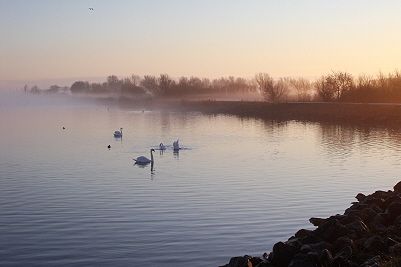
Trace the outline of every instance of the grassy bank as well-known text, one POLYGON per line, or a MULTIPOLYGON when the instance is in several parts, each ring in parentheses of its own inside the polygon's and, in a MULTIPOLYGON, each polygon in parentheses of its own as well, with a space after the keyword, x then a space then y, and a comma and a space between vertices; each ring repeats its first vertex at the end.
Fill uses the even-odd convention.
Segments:
POLYGON ((291 120, 321 122, 327 122, 379 126, 386 126, 397 127, 401 126, 401 105, 391 104, 357 104, 335 103, 293 103, 273 104, 265 102, 220 101, 183 101, 174 107, 187 111, 197 111, 210 114, 228 114, 240 116, 261 118, 282 121, 291 120))

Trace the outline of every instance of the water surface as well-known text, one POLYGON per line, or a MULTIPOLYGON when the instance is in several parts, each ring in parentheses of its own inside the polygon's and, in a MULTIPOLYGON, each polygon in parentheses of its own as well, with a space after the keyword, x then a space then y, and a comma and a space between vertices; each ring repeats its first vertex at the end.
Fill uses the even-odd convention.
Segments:
POLYGON ((208 116, 197 113, 164 113, 153 111, 120 110, 116 108, 55 98, 32 97, 3 93, 0 105, 0 265, 58 266, 62 265, 143 266, 216 266, 226 263, 231 256, 248 254, 259 255, 270 249, 275 242, 285 240, 301 228, 311 228, 307 220, 313 216, 327 216, 343 212, 358 192, 369 193, 379 189, 388 190, 397 182, 401 167, 401 135, 397 130, 352 128, 335 125, 294 122, 280 123, 255 119, 243 119, 231 116, 208 116), (142 155, 149 156, 149 149, 161 142, 171 145, 177 137, 186 149, 178 153, 168 150, 161 154, 156 151, 154 170, 149 166, 142 168, 133 164, 133 158, 142 155), (120 127, 124 127, 122 140, 114 139, 112 133, 120 127))

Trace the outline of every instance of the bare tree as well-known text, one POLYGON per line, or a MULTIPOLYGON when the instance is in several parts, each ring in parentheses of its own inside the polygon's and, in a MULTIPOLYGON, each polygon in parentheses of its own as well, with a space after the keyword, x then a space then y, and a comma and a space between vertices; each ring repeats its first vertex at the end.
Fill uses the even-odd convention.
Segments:
POLYGON ((279 79, 279 80, 275 82, 274 80, 269 74, 265 73, 260 73, 255 76, 255 80, 258 85, 259 89, 263 95, 265 99, 274 103, 282 102, 287 96, 289 87, 288 86, 284 79, 279 79))
POLYGON ((322 77, 315 81, 314 86, 316 90, 316 92, 319 98, 324 101, 333 101, 336 92, 335 83, 331 76, 323 76, 322 77))
POLYGON ((155 76, 149 75, 145 75, 143 79, 140 83, 141 86, 147 90, 147 92, 153 94, 153 95, 158 93, 158 87, 159 89, 158 80, 155 76))
POLYGON ((169 89, 173 87, 175 84, 175 82, 166 74, 161 74, 158 80, 160 94, 163 95, 169 94, 168 93, 169 89))
POLYGON ((296 78, 290 78, 288 81, 290 85, 294 88, 297 94, 297 100, 300 101, 310 101, 311 97, 310 92, 312 87, 310 81, 304 78, 300 78, 294 79, 296 78))
POLYGON ((335 100, 339 101, 349 92, 354 88, 354 84, 353 77, 349 74, 345 72, 333 72, 333 73, 322 77, 315 82, 315 86, 318 96, 324 101, 331 101, 335 100))
POLYGON ((344 94, 351 90, 354 86, 353 78, 351 74, 344 72, 334 72, 331 76, 335 83, 336 91, 336 95, 335 95, 338 102, 344 95, 344 94))

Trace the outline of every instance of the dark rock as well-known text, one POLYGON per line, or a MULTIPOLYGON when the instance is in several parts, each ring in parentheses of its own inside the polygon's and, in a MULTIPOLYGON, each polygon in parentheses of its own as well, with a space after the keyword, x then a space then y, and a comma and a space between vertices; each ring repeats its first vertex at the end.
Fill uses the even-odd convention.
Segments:
POLYGON ((350 238, 345 236, 337 239, 334 243, 334 251, 338 252, 339 251, 345 247, 350 246, 348 247, 354 248, 354 241, 350 238))
POLYGON ((371 258, 363 263, 361 266, 362 267, 379 267, 381 262, 381 258, 380 256, 376 256, 372 258, 371 258))
POLYGON ((261 262, 257 265, 254 267, 274 267, 271 263, 262 261, 263 262, 261 262))
POLYGON ((401 255, 401 243, 397 243, 399 244, 396 244, 390 247, 389 249, 390 253, 392 253, 394 255, 401 255))
POLYGON ((383 213, 378 213, 380 214, 376 214, 376 216, 371 220, 369 224, 371 229, 374 231, 379 232, 385 231, 386 227, 385 226, 386 222, 386 218, 385 218, 383 213))
MULTIPOLYGON (((249 260, 252 265, 252 266, 256 266, 260 264, 262 261, 263 260, 257 257, 252 257, 250 258, 249 259, 249 260)), ((249 265, 247 266, 249 267, 249 265)))
POLYGON ((333 261, 332 266, 344 267, 348 267, 352 266, 350 262, 349 260, 348 262, 348 260, 341 257, 336 257, 338 258, 334 258, 333 261))
POLYGON ((397 183, 394 187, 394 191, 398 193, 401 193, 401 181, 397 183))
POLYGON ((315 251, 310 251, 312 252, 308 252, 307 255, 311 262, 312 261, 314 263, 318 263, 319 261, 319 257, 320 251, 319 253, 315 251))
POLYGON ((376 252, 381 251, 383 251, 385 245, 380 236, 376 235, 369 238, 364 242, 363 246, 366 251, 376 252))
POLYGON ((353 251, 351 247, 349 246, 344 247, 340 252, 339 252, 335 255, 334 260, 338 258, 343 258, 341 259, 347 260, 351 258, 353 251))
POLYGON ((309 236, 314 234, 312 230, 300 229, 302 230, 297 231, 295 235, 296 238, 301 238, 301 239, 309 236))
POLYGON ((308 255, 304 254, 296 254, 289 264, 288 267, 316 267, 316 265, 312 259, 308 255))
POLYGON ((332 219, 319 226, 315 231, 317 235, 319 235, 323 239, 327 241, 332 242, 338 238, 342 236, 344 236, 351 233, 352 232, 348 229, 336 219, 332 219))
POLYGON ((277 242, 273 247, 272 258, 271 260, 274 265, 278 267, 287 267, 296 253, 296 249, 293 247, 289 245, 282 242, 277 242))
POLYGON ((321 225, 326 222, 326 219, 320 218, 315 218, 313 217, 309 219, 309 222, 315 226, 317 226, 317 227, 321 225))
POLYGON ((302 242, 297 238, 293 238, 289 239, 286 243, 285 241, 286 244, 291 246, 295 248, 297 250, 299 250, 302 245, 302 242))
POLYGON ((248 263, 249 257, 247 256, 243 256, 245 257, 234 257, 230 259, 229 264, 224 267, 248 267, 248 263))
POLYGON ((347 229, 352 231, 353 232, 358 236, 362 236, 369 232, 369 230, 367 226, 361 221, 356 221, 354 222, 346 225, 346 227, 347 229))
POLYGON ((270 253, 265 252, 262 256, 263 258, 263 259, 267 260, 269 256, 270 253))
POLYGON ((401 202, 401 196, 397 195, 392 195, 394 196, 389 197, 386 199, 384 204, 385 208, 386 210, 390 204, 394 202, 401 202))
POLYGON ((341 223, 345 225, 348 224, 352 223, 356 221, 362 221, 361 217, 354 215, 345 215, 347 216, 341 215, 343 216, 336 216, 336 217, 339 221, 341 223))
POLYGON ((386 237, 384 242, 387 248, 388 247, 390 247, 398 244, 400 243, 392 238, 388 237, 386 237))
POLYGON ((388 214, 388 218, 390 221, 391 222, 397 218, 397 217, 401 215, 401 202, 393 202, 387 207, 386 212, 388 214))
POLYGON ((333 261, 333 257, 330 251, 326 249, 324 249, 321 253, 319 259, 321 265, 325 267, 332 266, 333 261))
POLYGON ((366 197, 364 194, 360 193, 359 192, 355 198, 360 202, 362 202, 366 197))
POLYGON ((396 225, 401 225, 401 215, 399 216, 394 220, 393 224, 396 225))
POLYGON ((313 251, 313 249, 311 245, 307 244, 303 245, 300 249, 300 252, 302 253, 306 253, 305 254, 311 251, 313 251))

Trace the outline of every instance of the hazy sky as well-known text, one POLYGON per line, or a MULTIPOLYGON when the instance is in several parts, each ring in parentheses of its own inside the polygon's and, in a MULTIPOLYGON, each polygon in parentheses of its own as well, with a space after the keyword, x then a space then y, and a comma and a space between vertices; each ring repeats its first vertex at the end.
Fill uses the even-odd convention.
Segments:
POLYGON ((385 72, 401 67, 401 1, 395 0, 378 1, 360 0, 273 0, 122 0, 116 1, 102 0, 0 0, 0 80, 49 79, 57 78, 105 76, 109 74, 126 75, 133 73, 140 74, 152 74, 167 73, 174 77, 185 75, 194 75, 209 77, 232 75, 249 77, 258 72, 268 72, 275 76, 303 76, 312 77, 334 70, 344 70, 355 74, 385 72), (94 12, 89 11, 89 7, 94 7, 94 12))

